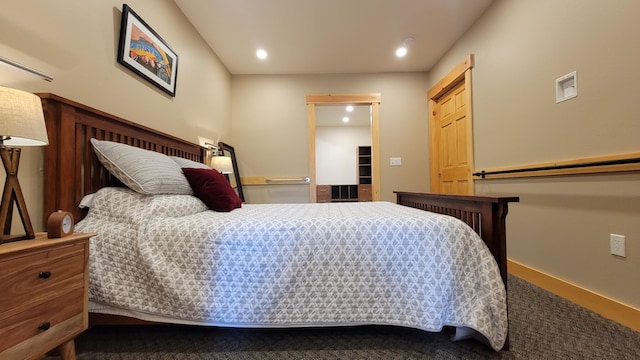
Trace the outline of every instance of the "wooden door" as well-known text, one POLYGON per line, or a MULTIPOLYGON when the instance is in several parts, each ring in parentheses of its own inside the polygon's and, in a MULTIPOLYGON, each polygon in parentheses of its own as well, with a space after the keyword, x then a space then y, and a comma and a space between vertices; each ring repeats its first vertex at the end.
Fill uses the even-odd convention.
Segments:
POLYGON ((471 55, 460 64, 429 91, 430 122, 431 182, 431 192, 453 194, 474 194, 474 186, 472 177, 473 165, 473 150, 471 114, 470 71, 473 59, 471 55))

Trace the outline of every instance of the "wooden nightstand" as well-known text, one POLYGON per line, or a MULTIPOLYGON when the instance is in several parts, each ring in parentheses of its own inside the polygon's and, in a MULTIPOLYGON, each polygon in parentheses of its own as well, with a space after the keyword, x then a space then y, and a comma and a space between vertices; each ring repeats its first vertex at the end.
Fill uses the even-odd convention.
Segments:
POLYGON ((82 234, 73 234, 63 238, 48 239, 46 233, 38 233, 35 240, 24 240, 0 245, 0 340, 0 359, 37 359, 43 357, 45 353, 57 347, 63 359, 75 359, 74 338, 88 328, 88 270, 89 238, 97 234, 92 233, 82 234))

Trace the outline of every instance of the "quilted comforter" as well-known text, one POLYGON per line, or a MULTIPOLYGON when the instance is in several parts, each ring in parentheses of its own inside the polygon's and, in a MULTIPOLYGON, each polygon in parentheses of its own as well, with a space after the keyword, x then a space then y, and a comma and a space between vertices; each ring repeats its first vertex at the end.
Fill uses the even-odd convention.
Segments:
POLYGON ((196 197, 185 195, 141 195, 124 188, 105 188, 96 193, 88 216, 76 225, 77 232, 98 232, 98 236, 91 239, 89 297, 92 302, 142 313, 159 315, 181 321, 223 326, 251 327, 324 326, 370 324, 405 326, 430 331, 441 331, 444 325, 472 331, 496 350, 502 349, 507 333, 506 293, 496 263, 485 244, 467 225, 456 219, 386 202, 307 204, 247 204, 229 213, 210 212, 196 197))

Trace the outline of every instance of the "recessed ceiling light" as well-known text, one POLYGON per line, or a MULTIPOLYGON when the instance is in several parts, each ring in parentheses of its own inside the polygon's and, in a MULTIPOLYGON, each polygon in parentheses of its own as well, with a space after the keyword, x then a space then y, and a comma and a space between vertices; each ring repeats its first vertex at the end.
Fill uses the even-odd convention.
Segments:
POLYGON ((256 53, 256 56, 260 59, 266 59, 268 55, 266 51, 263 49, 258 49, 256 53))
POLYGON ((396 56, 399 57, 405 57, 408 51, 408 45, 414 41, 415 40, 413 37, 409 36, 404 39, 402 44, 396 51, 396 56))
POLYGON ((343 123, 345 123, 349 122, 350 118, 349 120, 349 117, 346 117, 346 116, 342 118, 343 123))
POLYGON ((350 105, 349 104, 346 108, 347 113, 348 112, 352 112, 354 109, 354 107, 350 105))

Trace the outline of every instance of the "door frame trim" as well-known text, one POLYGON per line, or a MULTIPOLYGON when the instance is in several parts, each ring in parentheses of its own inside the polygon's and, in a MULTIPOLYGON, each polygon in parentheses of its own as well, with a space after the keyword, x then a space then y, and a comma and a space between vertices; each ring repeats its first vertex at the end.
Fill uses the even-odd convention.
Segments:
POLYGON ((309 172, 310 181, 309 188, 309 194, 310 202, 314 203, 317 199, 316 186, 316 159, 315 126, 316 122, 315 115, 315 107, 318 105, 333 105, 340 104, 363 105, 370 105, 372 109, 371 137, 372 143, 372 201, 380 201, 380 153, 379 149, 380 145, 379 140, 379 106, 381 102, 381 93, 363 93, 361 94, 314 94, 306 96, 307 112, 308 116, 309 172))

